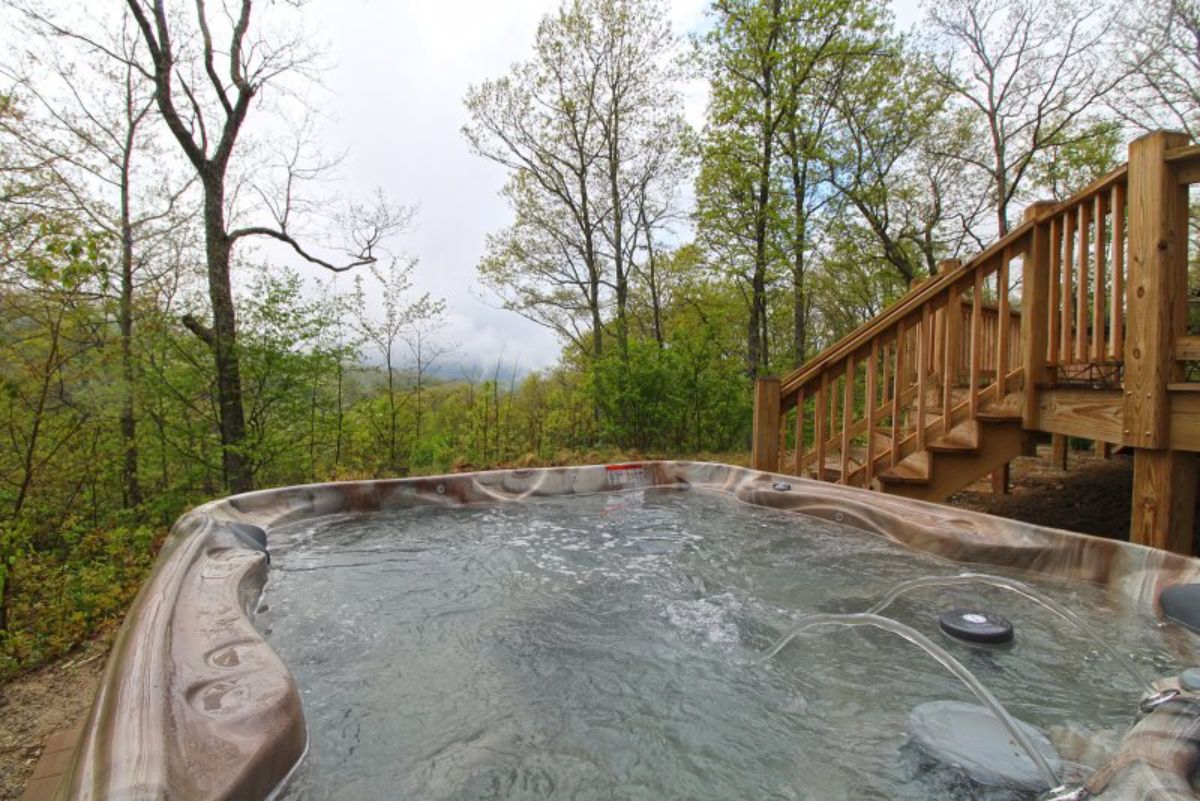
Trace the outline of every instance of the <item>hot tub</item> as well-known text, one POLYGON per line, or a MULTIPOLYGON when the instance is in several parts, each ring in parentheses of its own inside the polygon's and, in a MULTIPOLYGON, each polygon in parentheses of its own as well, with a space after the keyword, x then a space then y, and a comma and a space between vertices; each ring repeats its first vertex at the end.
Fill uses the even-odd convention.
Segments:
MULTIPOLYGON (((1200 562, 1172 554, 849 488, 714 464, 652 462, 294 487, 245 494, 207 504, 180 518, 119 634, 87 723, 58 790, 58 797, 124 799, 329 798, 1033 798, 1047 782, 999 779, 930 744, 922 728, 947 710, 974 714, 976 700, 928 650, 938 650, 1026 724, 1060 782, 1105 798, 1193 798, 1199 697, 1173 677, 1194 661, 1195 635, 1158 611, 1164 588, 1200 582, 1200 562), (1011 619, 1016 639, 1006 646, 957 641, 939 630, 938 612, 966 607, 1011 619), (817 621, 770 659, 763 657, 798 620, 817 621), (877 608, 891 590, 925 577, 891 604, 877 608), (902 633, 878 629, 873 611, 902 633), (1144 695, 1167 691, 1138 710, 1144 695), (1088 631, 1069 625, 1077 612, 1088 631)), ((1009 763, 1031 760, 1014 745, 1009 763)))

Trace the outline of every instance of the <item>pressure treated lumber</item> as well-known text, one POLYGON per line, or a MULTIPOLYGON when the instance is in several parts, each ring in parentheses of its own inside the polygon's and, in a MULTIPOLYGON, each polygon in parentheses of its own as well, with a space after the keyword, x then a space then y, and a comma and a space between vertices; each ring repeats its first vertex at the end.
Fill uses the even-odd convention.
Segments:
POLYGON ((1182 451, 1138 449, 1134 455, 1133 503, 1130 542, 1185 554, 1193 553, 1194 544, 1194 515, 1197 477, 1196 454, 1182 451))
POLYGON ((1167 150, 1188 144, 1186 135, 1157 131, 1137 139, 1129 146, 1128 231, 1127 327, 1125 349, 1125 444, 1143 448, 1166 449, 1169 432, 1168 384, 1179 380, 1182 372, 1174 357, 1174 339, 1185 333, 1187 290, 1187 188, 1176 183, 1171 165, 1163 159, 1167 150))
POLYGON ((779 458, 780 403, 780 380, 776 377, 757 378, 755 384, 753 433, 751 463, 754 469, 770 471, 778 470, 779 458))
MULTIPOLYGON (((1050 336, 1047 323, 1049 316, 1048 296, 1053 285, 1051 263, 1051 222, 1036 224, 1032 232, 1030 246, 1022 265, 1021 349, 1021 361, 1026 369, 1022 402, 1023 426, 1028 429, 1037 428, 1038 388, 1049 383, 1052 377, 1047 358, 1050 336)), ((1035 219, 1047 209, 1054 206, 1053 201, 1042 201, 1029 206, 1025 212, 1025 220, 1035 219)))

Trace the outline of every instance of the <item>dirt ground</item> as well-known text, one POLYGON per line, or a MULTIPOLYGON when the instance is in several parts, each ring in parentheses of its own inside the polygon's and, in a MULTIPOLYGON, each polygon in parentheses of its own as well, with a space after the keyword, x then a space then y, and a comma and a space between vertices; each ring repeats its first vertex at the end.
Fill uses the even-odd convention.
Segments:
POLYGON ((90 705, 104 666, 110 643, 109 637, 101 637, 91 641, 64 659, 0 686, 0 800, 18 799, 41 753, 44 741, 53 733, 81 722, 90 705))
POLYGON ((1122 540, 1128 539, 1132 490, 1132 458, 1115 454, 1109 461, 1098 457, 1091 451, 1069 450, 1067 472, 1050 466, 1049 445, 1038 446, 1038 457, 1019 457, 1010 466, 1010 495, 992 495, 990 480, 986 477, 948 499, 950 505, 1041 525, 1122 540))
MULTIPOLYGON (((1054 469, 1049 462, 1049 446, 1040 446, 1038 457, 1022 457, 1011 463, 1011 494, 993 495, 987 477, 947 500, 951 505, 1048 526, 1126 540, 1128 536, 1132 482, 1132 462, 1121 455, 1105 461, 1089 451, 1069 451, 1067 472, 1054 469)), ((104 666, 111 637, 105 636, 92 641, 62 661, 0 686, 0 800, 18 799, 47 739, 53 733, 81 722, 89 707, 104 666)))

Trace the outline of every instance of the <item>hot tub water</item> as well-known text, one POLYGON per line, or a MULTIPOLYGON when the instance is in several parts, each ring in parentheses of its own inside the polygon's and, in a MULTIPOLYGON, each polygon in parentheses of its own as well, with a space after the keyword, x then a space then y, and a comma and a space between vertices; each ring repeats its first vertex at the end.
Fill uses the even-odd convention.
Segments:
MULTIPOLYGON (((861 630, 799 640, 766 665, 759 657, 801 614, 865 612, 891 588, 912 578, 961 574, 962 566, 842 525, 742 504, 722 493, 654 489, 469 508, 425 508, 314 519, 270 530, 271 576, 256 620, 299 682, 311 739, 308 757, 284 795, 296 799, 422 798, 729 799, 929 798, 933 787, 972 791, 931 773, 914 758, 906 728, 909 713, 923 702, 975 699, 935 661, 886 633, 861 630)), ((1081 779, 1126 730, 1143 689, 1087 641, 1033 603, 994 588, 956 585, 898 598, 887 614, 928 636, 965 665, 1013 714, 1064 742, 1089 741, 1094 748, 1061 749, 1063 778, 1081 779), (937 614, 946 607, 981 602, 1018 624, 1017 641, 1005 651, 968 646, 938 633, 937 614)), ((1073 610, 1151 676, 1178 671, 1192 642, 1115 602, 1099 586, 1013 574, 1073 610)))

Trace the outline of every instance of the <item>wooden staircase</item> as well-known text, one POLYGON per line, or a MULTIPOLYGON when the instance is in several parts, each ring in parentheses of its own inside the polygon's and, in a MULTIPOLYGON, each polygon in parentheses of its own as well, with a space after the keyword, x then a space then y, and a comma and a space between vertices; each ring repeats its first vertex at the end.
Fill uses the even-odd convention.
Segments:
POLYGON ((889 308, 786 377, 756 380, 752 465, 760 468, 937 502, 1029 451, 1036 433, 1089 438, 1134 452, 1133 541, 1191 551, 1200 435, 1200 382, 1190 382, 1200 361, 1200 337, 1187 332, 1187 187, 1200 181, 1200 149, 1178 134, 1156 131, 1130 144, 1130 161, 1064 201, 1036 203, 1026 210, 1022 223, 968 262, 948 261, 889 308))

